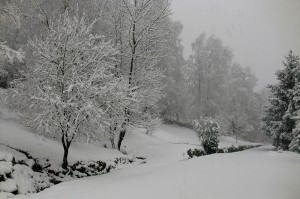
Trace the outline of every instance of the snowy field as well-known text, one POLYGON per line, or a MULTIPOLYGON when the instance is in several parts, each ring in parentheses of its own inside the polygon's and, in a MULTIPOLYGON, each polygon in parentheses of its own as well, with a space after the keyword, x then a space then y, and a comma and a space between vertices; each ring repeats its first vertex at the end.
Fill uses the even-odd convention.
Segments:
POLYGON ((58 199, 64 199, 68 198, 77 199, 91 198, 96 199, 118 199, 122 198, 137 199, 164 199, 168 198, 173 199, 251 199, 299 199, 300 195, 300 156, 289 152, 279 153, 272 151, 272 147, 261 147, 256 149, 230 154, 219 154, 202 157, 180 162, 167 164, 163 166, 153 168, 151 164, 149 164, 128 168, 104 175, 60 184, 35 195, 26 197, 20 196, 15 198, 58 199))
MULTIPOLYGON (((249 199, 300 199, 300 155, 289 152, 275 152, 272 147, 266 146, 241 152, 226 154, 216 154, 187 160, 186 151, 190 148, 200 147, 195 132, 185 128, 165 125, 150 135, 146 135, 143 129, 129 133, 124 142, 124 149, 130 154, 147 157, 147 163, 142 165, 133 165, 104 175, 80 179, 56 185, 37 194, 24 196, 20 195, 14 198, 19 199, 33 198, 38 199, 64 199, 68 198, 77 199, 118 199, 122 198, 137 199, 164 199, 168 198, 177 199, 249 199)), ((36 136, 27 130, 10 122, 2 121, 0 125, 0 142, 32 152, 36 157, 47 157, 53 161, 60 162, 62 155, 62 148, 59 142, 36 136)), ((88 160, 94 160, 98 159, 105 160, 123 155, 117 151, 82 143, 73 143, 70 152, 70 161, 83 159, 88 160)), ((239 141, 235 144, 235 139, 228 137, 221 137, 221 147, 251 143, 239 141)))

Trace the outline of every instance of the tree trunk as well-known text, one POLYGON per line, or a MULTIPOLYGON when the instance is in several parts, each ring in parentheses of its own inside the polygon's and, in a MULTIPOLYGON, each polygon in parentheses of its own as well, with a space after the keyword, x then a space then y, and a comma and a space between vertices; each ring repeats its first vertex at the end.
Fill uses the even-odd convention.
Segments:
POLYGON ((62 167, 63 169, 67 169, 68 167, 68 159, 67 161, 68 155, 68 148, 65 148, 64 146, 64 153, 62 167))
POLYGON ((126 133, 126 129, 125 128, 121 130, 119 136, 118 145, 118 149, 120 152, 122 142, 124 139, 126 133))
POLYGON ((63 169, 67 169, 69 165, 68 164, 68 153, 71 142, 72 141, 69 141, 65 140, 65 135, 63 135, 62 138, 62 142, 64 150, 63 160, 62 167, 63 169))

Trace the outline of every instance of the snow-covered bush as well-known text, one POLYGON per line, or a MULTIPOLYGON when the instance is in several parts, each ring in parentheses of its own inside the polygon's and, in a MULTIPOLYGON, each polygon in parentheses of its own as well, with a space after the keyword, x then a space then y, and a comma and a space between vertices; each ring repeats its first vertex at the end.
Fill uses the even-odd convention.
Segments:
POLYGON ((14 87, 9 94, 7 100, 11 103, 11 107, 21 112, 28 125, 36 129, 37 132, 55 136, 60 135, 64 150, 63 165, 65 169, 68 165, 67 157, 70 145, 76 136, 80 134, 88 136, 96 134, 103 131, 103 127, 109 125, 111 119, 107 115, 108 112, 117 114, 124 110, 123 106, 126 101, 126 90, 128 87, 127 83, 114 75, 115 66, 117 62, 115 58, 118 52, 103 36, 91 34, 93 24, 87 24, 85 18, 78 19, 75 17, 69 17, 67 10, 57 21, 51 22, 48 36, 44 39, 38 39, 30 42, 34 52, 33 57, 36 64, 30 65, 22 74, 24 78, 14 81, 14 87))
MULTIPOLYGON (((262 146, 260 145, 241 145, 237 147, 233 146, 223 148, 219 148, 217 151, 217 153, 230 153, 237 152, 241 151, 258 147, 262 146)), ((204 150, 200 149, 189 149, 187 152, 187 153, 190 158, 203 156, 208 155, 204 150)))
POLYGON ((217 122, 213 119, 208 117, 207 118, 203 118, 201 116, 199 120, 195 120, 191 123, 193 123, 194 130, 195 130, 204 149, 207 154, 209 154, 216 153, 218 149, 218 145, 219 141, 218 137, 219 135, 219 126, 217 122))
POLYGON ((187 152, 187 153, 190 158, 203 156, 206 155, 207 155, 205 151, 201 149, 189 149, 187 152))

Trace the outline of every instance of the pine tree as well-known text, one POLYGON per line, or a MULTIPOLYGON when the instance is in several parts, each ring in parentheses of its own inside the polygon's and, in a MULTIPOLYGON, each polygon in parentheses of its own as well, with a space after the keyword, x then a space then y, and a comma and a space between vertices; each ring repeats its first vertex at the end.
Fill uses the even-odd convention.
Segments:
POLYGON ((285 150, 287 150, 290 143, 292 139, 292 132, 295 127, 295 120, 293 119, 293 115, 296 109, 294 101, 294 97, 295 81, 296 83, 295 76, 296 68, 299 67, 299 57, 294 55, 291 50, 284 60, 284 69, 277 71, 276 75, 279 82, 278 84, 270 85, 268 87, 273 95, 269 99, 270 104, 267 108, 266 115, 263 119, 264 123, 264 129, 267 135, 271 136, 273 140, 273 144, 278 148, 285 150))
POLYGON ((293 151, 300 153, 300 65, 298 62, 298 65, 294 70, 296 85, 293 91, 293 97, 295 108, 296 109, 293 114, 295 120, 297 124, 296 125, 295 129, 293 129, 293 139, 289 146, 290 150, 293 151), (295 115, 297 116, 294 116, 295 115))

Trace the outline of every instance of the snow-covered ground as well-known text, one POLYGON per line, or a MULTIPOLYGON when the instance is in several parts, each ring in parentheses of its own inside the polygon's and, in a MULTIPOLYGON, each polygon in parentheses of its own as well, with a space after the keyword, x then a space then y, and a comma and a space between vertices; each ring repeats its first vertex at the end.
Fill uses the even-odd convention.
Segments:
POLYGON ((300 155, 288 152, 280 153, 272 151, 272 147, 261 147, 256 149, 236 153, 226 154, 217 154, 174 163, 166 164, 163 166, 153 168, 153 165, 149 164, 131 167, 104 175, 78 180, 57 185, 37 194, 29 196, 20 196, 16 198, 57 199, 64 199, 68 198, 77 199, 95 198, 100 199, 118 199, 122 198, 137 199, 161 199, 199 199, 203 198, 208 199, 269 199, 300 199, 300 155))
MULTIPOLYGON (((17 199, 64 199, 68 198, 77 199, 118 199, 122 198, 137 199, 203 199, 277 199, 300 199, 300 155, 289 152, 275 152, 272 147, 266 146, 241 152, 226 154, 215 154, 187 160, 186 150, 200 147, 197 136, 192 130, 175 126, 164 125, 150 135, 145 134, 145 129, 140 129, 128 133, 125 138, 123 147, 129 154, 146 157, 147 164, 129 166, 103 175, 85 178, 58 184, 37 194, 16 196, 17 199)), ((36 158, 47 158, 53 163, 60 164, 63 151, 60 141, 44 138, 34 135, 29 129, 17 124, 13 121, 6 121, 0 118, 0 143, 6 145, 27 151, 36 158)), ((117 157, 126 156, 117 151, 80 142, 71 144, 69 158, 70 162, 81 160, 112 160, 117 157)), ((252 144, 242 141, 236 143, 234 138, 223 136, 220 139, 220 147, 225 147, 252 144)), ((2 146, 0 152, 8 149, 2 146)), ((7 117, 7 113, 2 108, 2 112, 7 117)), ((16 118, 15 114, 7 118, 16 118)))
MULTIPOLYGON (((300 155, 289 152, 275 152, 272 147, 266 146, 241 152, 226 154, 217 154, 186 160, 184 154, 187 149, 199 147, 198 139, 194 133, 189 129, 178 127, 165 125, 156 131, 151 135, 146 135, 143 129, 128 133, 124 142, 124 147, 128 153, 133 153, 138 156, 143 156, 147 158, 147 164, 139 165, 135 165, 100 176, 90 177, 63 183, 56 185, 37 194, 22 196, 20 195, 14 198, 21 199, 33 198, 36 199, 64 199, 68 198, 77 199, 118 199, 122 198, 137 199, 161 199, 171 198, 174 199, 199 199, 203 198, 208 199, 248 199, 299 199, 300 197, 300 155)), ((82 153, 94 148, 91 146, 81 147, 75 144, 71 151, 71 157, 76 158, 95 158, 95 156, 89 157, 82 153), (77 150, 83 151, 77 155, 77 150)), ((250 144, 245 142, 240 141, 236 144, 234 139, 227 137, 222 137, 220 146, 227 146, 241 144, 250 144)), ((45 150, 51 150, 52 143, 47 142, 40 144, 47 148, 41 149, 40 153, 50 153, 45 150)), ((32 143, 30 140, 42 138, 28 137, 28 140, 18 141, 21 146, 25 147, 27 141, 29 142, 27 150, 32 143)), ((105 157, 105 151, 100 152, 99 157, 105 157)), ((7 124, 2 125, 2 130, 8 128, 7 124)), ((5 134, 6 143, 10 140, 6 134, 5 134)), ((57 142, 54 148, 61 148, 57 142)))
MULTIPOLYGON (((49 159, 52 163, 61 164, 63 155, 63 149, 62 144, 58 141, 50 139, 45 138, 32 133, 27 129, 13 122, 6 121, 0 120, 0 144, 8 145, 12 147, 26 151, 30 153, 33 157, 38 158, 44 158, 49 159)), ((118 157, 125 156, 116 150, 107 149, 103 147, 98 147, 91 144, 84 143, 72 143, 69 154, 69 162, 72 162, 82 160, 112 160, 118 157)))

